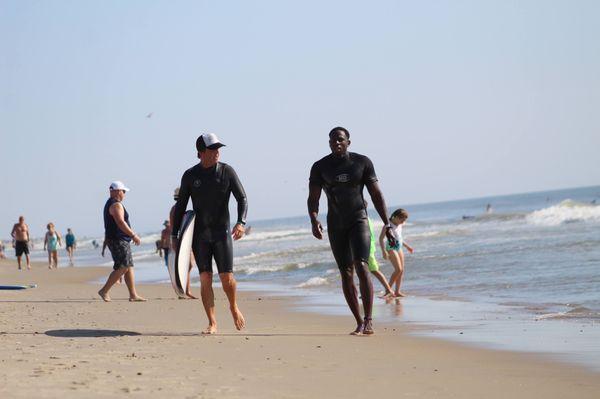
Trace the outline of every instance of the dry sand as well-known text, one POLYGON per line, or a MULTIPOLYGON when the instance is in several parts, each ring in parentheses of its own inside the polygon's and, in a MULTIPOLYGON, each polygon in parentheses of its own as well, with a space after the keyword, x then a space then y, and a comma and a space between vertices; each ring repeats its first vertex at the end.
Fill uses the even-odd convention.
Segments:
POLYGON ((437 340, 409 336, 406 328, 378 325, 374 337, 354 337, 347 335, 354 325, 351 317, 324 316, 293 311, 293 298, 267 296, 256 292, 240 294, 240 306, 248 322, 247 331, 235 332, 222 291, 216 289, 220 335, 203 337, 199 333, 205 326, 205 317, 199 300, 177 300, 169 285, 141 285, 137 290, 150 300, 145 303, 129 303, 125 286, 116 286, 111 293, 114 302, 104 303, 95 295, 101 284, 88 283, 108 275, 110 268, 64 268, 51 272, 43 265, 35 265, 33 271, 17 272, 15 262, 0 261, 0 284, 38 283, 38 288, 20 291, 0 291, 0 398, 142 397, 147 398, 284 398, 324 397, 329 398, 387 397, 436 398, 600 398, 600 375, 577 366, 553 362, 532 355, 477 349, 437 340))

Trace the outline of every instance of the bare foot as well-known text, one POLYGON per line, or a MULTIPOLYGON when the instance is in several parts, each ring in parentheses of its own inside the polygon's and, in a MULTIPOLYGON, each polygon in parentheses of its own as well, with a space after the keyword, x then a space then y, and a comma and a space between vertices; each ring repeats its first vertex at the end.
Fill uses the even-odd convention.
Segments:
POLYGON ((188 292, 187 291, 186 295, 188 299, 199 299, 196 297, 192 294, 188 292))
POLYGON ((396 295, 394 293, 390 291, 391 292, 388 292, 380 296, 379 297, 379 298, 386 299, 392 298, 396 295))
POLYGON ((365 318, 363 324, 363 334, 366 335, 373 335, 374 333, 372 326, 372 322, 371 318, 365 318))
POLYGON ((231 311, 235 326, 237 330, 241 330, 246 327, 245 326, 245 320, 239 308, 235 307, 236 308, 231 309, 231 311))
POLYGON ((205 335, 209 335, 216 334, 217 332, 217 325, 215 324, 213 325, 209 325, 206 329, 201 332, 201 334, 205 335))
POLYGON ((98 295, 106 302, 110 302, 111 300, 108 294, 103 292, 101 289, 99 292, 98 290, 98 295))
POLYGON ((402 292, 395 292, 394 295, 394 297, 407 297, 405 296, 407 295, 402 292))
POLYGON ((137 297, 130 297, 129 300, 131 302, 144 302, 148 300, 144 298, 139 296, 135 296, 137 297))
POLYGON ((358 336, 363 334, 364 324, 362 323, 360 323, 353 332, 350 333, 350 335, 358 336))

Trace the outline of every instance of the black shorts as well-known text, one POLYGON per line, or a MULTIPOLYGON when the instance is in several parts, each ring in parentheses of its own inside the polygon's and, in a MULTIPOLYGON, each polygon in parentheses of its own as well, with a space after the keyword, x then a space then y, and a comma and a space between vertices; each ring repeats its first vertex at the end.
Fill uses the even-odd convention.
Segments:
POLYGON ((358 261, 368 263, 370 252, 371 236, 367 218, 358 220, 352 225, 342 228, 338 228, 328 224, 328 234, 331 248, 335 259, 339 269, 344 270, 351 268, 354 263, 358 261))
POLYGON ((26 241, 16 241, 15 244, 15 252, 17 257, 19 257, 23 255, 24 254, 29 255, 29 249, 28 242, 26 241))
POLYGON ((111 253, 114 262, 113 269, 117 270, 122 267, 133 267, 133 261, 131 249, 130 242, 121 240, 106 239, 107 246, 111 253))
POLYGON ((219 240, 210 240, 210 241, 195 239, 192 245, 193 253, 200 273, 207 272, 212 273, 212 259, 214 258, 217 267, 218 273, 233 273, 233 253, 232 238, 228 231, 225 236, 219 240))

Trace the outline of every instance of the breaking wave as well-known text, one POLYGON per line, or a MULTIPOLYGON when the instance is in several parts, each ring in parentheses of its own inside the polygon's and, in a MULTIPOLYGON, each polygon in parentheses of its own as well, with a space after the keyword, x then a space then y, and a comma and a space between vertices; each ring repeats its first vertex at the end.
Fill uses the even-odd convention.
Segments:
POLYGON ((564 200, 559 204, 530 213, 526 218, 527 222, 533 224, 543 226, 555 226, 566 223, 575 222, 600 222, 600 206, 582 203, 571 200, 564 200))

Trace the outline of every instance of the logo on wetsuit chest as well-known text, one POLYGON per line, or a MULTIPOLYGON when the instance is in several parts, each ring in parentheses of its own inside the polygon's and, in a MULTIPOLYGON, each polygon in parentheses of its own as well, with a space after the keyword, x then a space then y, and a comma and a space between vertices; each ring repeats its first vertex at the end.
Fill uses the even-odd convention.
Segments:
POLYGON ((202 182, 200 179, 198 179, 193 181, 193 186, 197 188, 201 186, 202 182))
POLYGON ((350 175, 348 174, 340 174, 335 177, 335 181, 339 183, 344 183, 350 181, 350 175))

